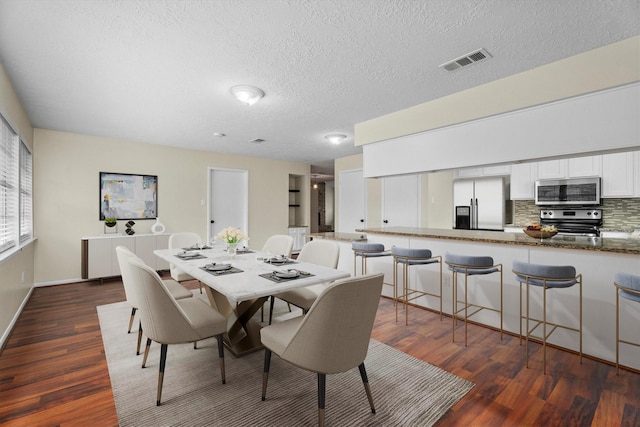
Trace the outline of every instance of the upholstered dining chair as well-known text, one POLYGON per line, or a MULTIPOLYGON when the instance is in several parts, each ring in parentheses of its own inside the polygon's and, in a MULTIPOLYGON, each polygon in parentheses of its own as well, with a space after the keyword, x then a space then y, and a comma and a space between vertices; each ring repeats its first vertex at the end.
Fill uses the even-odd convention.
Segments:
MULTIPOLYGON (((130 333, 136 312, 139 306, 132 288, 137 285, 136 284, 131 272, 131 267, 129 263, 130 258, 140 259, 130 249, 124 246, 117 246, 115 249, 121 273, 123 285, 127 302, 131 305, 132 309, 129 321, 127 333, 130 333)), ((176 299, 190 298, 194 296, 191 291, 172 279, 167 279, 164 282, 171 295, 176 299)), ((136 354, 139 356, 143 329, 141 321, 139 321, 137 345, 136 354)))
POLYGON ((216 336, 220 366, 222 384, 226 383, 225 373, 223 335, 226 331, 227 320, 223 315, 199 298, 193 298, 177 300, 171 295, 164 282, 156 272, 138 259, 133 258, 128 261, 132 267, 132 274, 137 285, 133 287, 134 293, 139 305, 140 315, 145 326, 145 333, 148 337, 142 365, 145 366, 152 340, 161 344, 161 349, 158 382, 156 405, 160 406, 168 345, 194 342, 216 336))
MULTIPOLYGON (((297 258, 298 261, 311 263, 333 268, 337 268, 340 251, 339 243, 331 240, 317 239, 308 242, 304 245, 297 258)), ((320 294, 325 290, 327 284, 320 284, 287 291, 270 297, 270 303, 269 324, 271 324, 275 298, 281 299, 300 308, 306 313, 320 294)))
POLYGON ((368 350, 371 332, 375 318, 383 284, 383 273, 367 275, 337 281, 327 287, 314 302, 306 316, 301 316, 261 328, 261 341, 265 348, 265 354, 262 393, 262 400, 266 400, 266 393, 272 352, 296 367, 317 373, 318 387, 318 424, 323 427, 325 416, 325 395, 326 375, 343 372, 358 366, 372 413, 376 413, 364 363, 368 350))
MULTIPOLYGON (((293 237, 286 235, 271 235, 267 240, 263 246, 262 251, 269 254, 274 255, 282 255, 290 258, 293 249, 294 241, 293 237)), ((261 309, 261 321, 264 321, 264 305, 261 309)), ((273 309, 273 304, 271 304, 271 309, 273 309)), ((270 313, 270 319, 272 316, 271 311, 270 313)), ((291 309, 289 306, 289 312, 291 309)))
MULTIPOLYGON (((198 234, 193 232, 180 232, 178 233, 173 233, 169 236, 168 247, 169 249, 184 248, 189 248, 199 243, 204 243, 198 234)), ((195 280, 194 278, 178 268, 174 265, 170 263, 170 274, 173 279, 179 282, 191 280, 195 280)), ((198 281, 200 293, 202 294, 202 283, 198 281)))
POLYGON ((273 235, 268 238, 263 247, 262 251, 269 253, 273 255, 282 255, 290 258, 293 248, 294 241, 292 236, 286 235, 273 235))

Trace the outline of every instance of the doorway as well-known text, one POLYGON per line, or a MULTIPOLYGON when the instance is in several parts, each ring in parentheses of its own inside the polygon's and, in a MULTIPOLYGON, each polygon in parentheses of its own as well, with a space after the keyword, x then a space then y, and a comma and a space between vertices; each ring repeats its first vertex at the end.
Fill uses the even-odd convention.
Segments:
POLYGON ((208 239, 209 241, 218 233, 223 229, 227 227, 239 227, 245 234, 249 235, 248 224, 248 171, 246 170, 215 168, 209 168, 209 210, 208 215, 209 225, 208 229, 209 233, 208 239))

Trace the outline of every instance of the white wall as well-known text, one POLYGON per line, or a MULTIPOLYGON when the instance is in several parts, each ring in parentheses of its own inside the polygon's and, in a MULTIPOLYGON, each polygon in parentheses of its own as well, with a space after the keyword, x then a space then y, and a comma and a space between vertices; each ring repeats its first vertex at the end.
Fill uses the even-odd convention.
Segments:
POLYGON ((637 149, 640 138, 640 128, 637 121, 640 116, 640 82, 621 87, 500 115, 366 145, 363 148, 364 177, 371 177, 507 163, 613 151, 637 149))
MULTIPOLYGON (((103 234, 103 225, 99 218, 99 171, 158 175, 158 213, 168 232, 191 231, 207 237, 207 204, 202 205, 201 200, 208 200, 207 187, 209 166, 249 170, 249 227, 250 245, 259 249, 270 234, 288 234, 288 195, 289 174, 309 176, 310 165, 200 151, 40 129, 35 129, 34 181, 35 229, 38 239, 35 249, 34 275, 36 284, 66 283, 81 278, 81 260, 80 241, 82 237, 103 234)), ((133 228, 138 234, 149 232, 154 220, 138 220, 133 228)))
MULTIPOLYGON (((9 329, 16 319, 17 312, 26 301, 33 283, 33 269, 34 255, 33 244, 30 244, 0 263, 0 349, 4 343, 9 329)), ((0 62, 0 111, 18 131, 22 140, 31 148, 33 147, 33 128, 0 62)))

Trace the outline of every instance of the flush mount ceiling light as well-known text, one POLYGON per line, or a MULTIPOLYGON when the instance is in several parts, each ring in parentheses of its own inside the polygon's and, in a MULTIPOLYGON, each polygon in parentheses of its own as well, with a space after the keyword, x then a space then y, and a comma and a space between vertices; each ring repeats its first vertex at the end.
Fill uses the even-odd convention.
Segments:
POLYGON ((346 135, 340 134, 330 134, 325 136, 325 138, 330 142, 336 145, 341 143, 346 137, 346 135))
POLYGON ((244 85, 239 86, 235 86, 230 89, 230 91, 238 101, 246 105, 252 105, 262 98, 266 94, 260 89, 252 86, 244 85))

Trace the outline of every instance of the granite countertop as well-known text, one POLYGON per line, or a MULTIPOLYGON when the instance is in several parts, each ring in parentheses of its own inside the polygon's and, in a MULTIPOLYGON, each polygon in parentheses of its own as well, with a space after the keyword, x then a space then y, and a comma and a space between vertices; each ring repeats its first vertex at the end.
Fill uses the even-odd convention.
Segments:
POLYGON ((356 230, 357 232, 423 238, 434 238, 508 244, 534 246, 540 246, 558 248, 612 252, 631 254, 640 254, 640 239, 630 239, 557 235, 551 238, 542 240, 530 237, 523 233, 519 233, 496 231, 472 230, 439 229, 407 227, 385 227, 383 228, 376 228, 356 230))
POLYGON ((312 233, 307 235, 308 237, 322 239, 327 239, 331 240, 351 242, 356 241, 367 241, 367 237, 365 234, 355 233, 326 232, 322 233, 312 233))

